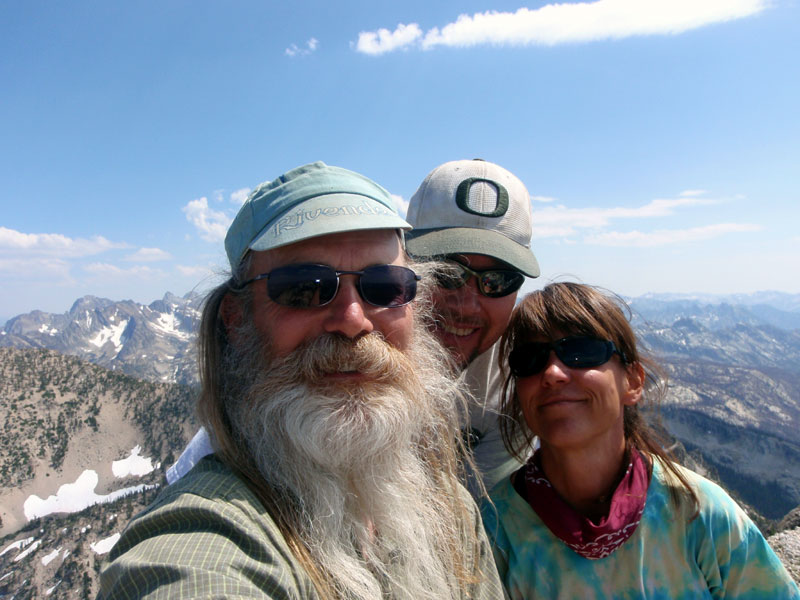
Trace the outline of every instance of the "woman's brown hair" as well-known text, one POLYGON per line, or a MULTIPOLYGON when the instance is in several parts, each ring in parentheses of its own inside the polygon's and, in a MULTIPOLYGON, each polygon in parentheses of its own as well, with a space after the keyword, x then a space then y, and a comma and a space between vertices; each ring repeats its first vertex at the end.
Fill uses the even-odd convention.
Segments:
POLYGON ((515 347, 535 339, 553 340, 558 336, 584 335, 612 341, 618 349, 624 368, 637 363, 644 369, 646 377, 643 396, 639 403, 625 406, 623 414, 624 433, 626 442, 662 464, 679 484, 671 486, 671 495, 677 506, 682 496, 694 503, 695 515, 699 504, 695 493, 670 452, 664 448, 661 437, 642 417, 639 406, 644 402, 658 407, 667 391, 667 376, 663 369, 649 357, 643 356, 637 346, 636 336, 630 323, 630 309, 623 299, 614 294, 589 285, 570 282, 557 282, 526 295, 513 311, 508 327, 501 340, 499 361, 504 373, 503 397, 501 407, 500 429, 504 444, 510 453, 524 461, 532 449, 535 436, 526 423, 517 394, 515 378, 507 371, 508 356, 515 347))

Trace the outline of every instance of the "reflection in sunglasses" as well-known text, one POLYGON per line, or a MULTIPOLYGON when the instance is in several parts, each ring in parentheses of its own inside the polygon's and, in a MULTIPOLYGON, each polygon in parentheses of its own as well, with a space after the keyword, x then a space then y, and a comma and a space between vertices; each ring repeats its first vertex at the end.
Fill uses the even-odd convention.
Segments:
POLYGON ((518 271, 510 269, 488 269, 479 271, 472 269, 457 261, 446 261, 447 267, 436 274, 437 284, 441 287, 447 289, 457 289, 465 285, 472 277, 476 277, 480 293, 488 297, 502 297, 515 292, 519 289, 524 281, 524 275, 518 271))

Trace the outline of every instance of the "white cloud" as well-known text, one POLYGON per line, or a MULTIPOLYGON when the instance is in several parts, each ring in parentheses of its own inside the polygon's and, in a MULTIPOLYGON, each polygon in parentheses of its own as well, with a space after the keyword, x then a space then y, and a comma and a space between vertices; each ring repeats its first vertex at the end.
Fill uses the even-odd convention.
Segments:
POLYGON ((157 278, 162 278, 166 275, 162 270, 140 265, 129 268, 123 268, 107 263, 91 263, 82 268, 90 274, 103 279, 128 279, 133 278, 145 280, 149 280, 157 278))
POLYGON ((547 203, 551 203, 556 201, 556 199, 552 197, 542 196, 531 196, 531 200, 534 202, 547 203))
POLYGON ((181 275, 185 277, 195 277, 202 278, 216 274, 214 270, 208 267, 202 266, 196 266, 176 265, 176 268, 181 275))
POLYGON ((227 229, 233 219, 223 212, 213 210, 209 208, 207 197, 202 197, 191 201, 181 209, 186 214, 187 220, 199 230, 201 239, 211 242, 218 242, 224 240, 227 229))
POLYGON ((312 37, 306 43, 304 48, 299 47, 294 43, 285 49, 285 54, 291 57, 308 55, 314 52, 318 47, 319 43, 317 39, 312 37))
POLYGON ((538 238, 553 237, 563 237, 576 233, 578 229, 600 228, 608 226, 612 221, 619 219, 649 218, 664 217, 675 214, 677 208, 710 205, 722 203, 717 199, 690 197, 680 197, 672 199, 655 199, 644 205, 637 207, 615 207, 568 208, 563 205, 547 206, 533 211, 533 219, 534 237, 538 238))
POLYGON ((402 196, 394 194, 390 194, 392 198, 400 216, 404 218, 406 217, 409 204, 409 200, 404 200, 402 196))
POLYGON ((13 253, 20 252, 26 255, 35 254, 62 258, 67 257, 78 257, 98 254, 109 250, 130 247, 126 244, 112 242, 101 236, 94 236, 88 239, 82 238, 71 238, 61 234, 39 233, 24 233, 0 226, 0 250, 5 250, 13 253))
POLYGON ((158 248, 149 248, 143 247, 136 251, 136 252, 125 257, 125 260, 135 262, 153 262, 167 260, 173 257, 167 252, 158 248))
POLYGON ((230 202, 241 206, 244 203, 248 196, 250 192, 250 188, 242 188, 237 190, 230 194, 230 202))
POLYGON ((422 31, 418 24, 412 23, 407 25, 400 23, 392 33, 389 29, 381 28, 374 32, 360 32, 355 47, 357 51, 365 54, 378 55, 406 47, 412 44, 416 41, 422 39, 422 31))
POLYGON ((751 224, 724 223, 679 230, 660 230, 648 233, 636 231, 628 232, 610 232, 589 236, 584 239, 584 243, 604 246, 627 247, 649 247, 673 245, 708 240, 732 233, 754 232, 763 230, 762 226, 751 224))
POLYGON ((705 206, 719 204, 724 201, 718 199, 689 197, 681 197, 673 199, 655 199, 642 207, 631 209, 622 209, 624 208, 611 209, 611 216, 628 217, 651 217, 666 216, 674 214, 676 208, 691 206, 705 206))
POLYGON ((360 32, 356 48, 360 53, 379 54, 415 45, 427 50, 438 46, 463 47, 482 45, 503 45, 518 46, 580 43, 647 35, 674 35, 704 26, 752 16, 766 9, 768 0, 599 0, 590 2, 548 4, 536 9, 520 8, 515 13, 491 11, 471 15, 462 14, 453 22, 428 30, 423 37, 418 24, 400 25, 393 33, 381 28, 376 32, 360 32))
POLYGON ((68 262, 56 258, 44 257, 37 257, 31 258, 21 257, 19 258, 0 258, 0 273, 6 281, 12 279, 18 281, 32 281, 39 282, 46 281, 50 283, 67 284, 75 282, 70 274, 70 266, 68 262))

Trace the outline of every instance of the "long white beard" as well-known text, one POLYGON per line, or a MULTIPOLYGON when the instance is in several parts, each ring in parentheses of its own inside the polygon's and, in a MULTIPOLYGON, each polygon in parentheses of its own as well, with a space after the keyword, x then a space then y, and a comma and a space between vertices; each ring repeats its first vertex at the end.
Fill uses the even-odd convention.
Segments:
POLYGON ((453 421, 457 422, 454 382, 446 367, 430 356, 442 351, 427 332, 418 330, 414 347, 403 353, 386 343, 379 335, 371 334, 354 341, 337 336, 323 336, 281 360, 270 360, 268 368, 261 367, 229 411, 233 429, 243 438, 259 471, 273 489, 285 494, 296 510, 298 531, 313 557, 332 580, 340 597, 349 599, 404 598, 411 600, 459 597, 458 586, 449 552, 462 541, 461 521, 446 498, 451 490, 441 490, 424 455, 424 449, 452 443, 453 421), (349 382, 338 385, 327 382, 324 373, 353 370, 370 375, 369 382, 359 386, 349 382))

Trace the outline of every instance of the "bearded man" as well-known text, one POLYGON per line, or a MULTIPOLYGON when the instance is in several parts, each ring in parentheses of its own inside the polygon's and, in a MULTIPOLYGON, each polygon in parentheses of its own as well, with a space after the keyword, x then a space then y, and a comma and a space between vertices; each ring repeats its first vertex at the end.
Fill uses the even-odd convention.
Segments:
POLYGON ((255 188, 230 227, 225 244, 232 271, 230 279, 210 293, 204 308, 200 337, 202 391, 198 409, 215 449, 130 523, 110 555, 112 562, 101 576, 101 598, 165 598, 232 597, 372 599, 503 598, 503 594, 474 503, 461 484, 459 423, 466 409, 445 353, 429 332, 425 269, 408 261, 401 241, 408 224, 397 215, 387 191, 360 174, 314 162, 255 188))

